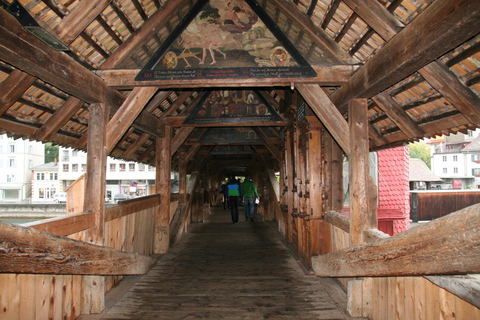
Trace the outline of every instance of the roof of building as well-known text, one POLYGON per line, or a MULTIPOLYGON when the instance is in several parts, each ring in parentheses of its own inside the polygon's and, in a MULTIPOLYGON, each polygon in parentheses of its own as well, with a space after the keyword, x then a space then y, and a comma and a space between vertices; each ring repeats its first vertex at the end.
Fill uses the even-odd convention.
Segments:
POLYGON ((435 175, 421 159, 415 158, 410 158, 409 167, 409 181, 420 181, 427 182, 442 181, 442 179, 435 175))
POLYGON ((58 164, 54 162, 48 162, 50 163, 45 163, 34 167, 29 170, 33 171, 58 171, 58 164))
POLYGON ((463 149, 462 152, 480 152, 480 135, 476 138, 463 149))

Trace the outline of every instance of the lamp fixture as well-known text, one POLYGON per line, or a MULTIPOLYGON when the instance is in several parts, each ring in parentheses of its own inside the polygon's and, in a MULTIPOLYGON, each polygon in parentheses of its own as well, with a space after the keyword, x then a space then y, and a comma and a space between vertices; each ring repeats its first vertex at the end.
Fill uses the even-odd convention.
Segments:
POLYGON ((21 4, 16 0, 7 7, 7 11, 15 17, 24 28, 45 43, 55 50, 60 51, 68 51, 70 49, 43 28, 39 26, 39 25, 35 20, 21 4))

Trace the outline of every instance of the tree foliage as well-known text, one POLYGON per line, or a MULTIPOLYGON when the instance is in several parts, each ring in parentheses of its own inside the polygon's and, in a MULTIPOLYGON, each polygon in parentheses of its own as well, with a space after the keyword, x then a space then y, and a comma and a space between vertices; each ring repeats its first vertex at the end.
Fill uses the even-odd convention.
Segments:
POLYGON ((431 154, 430 147, 424 142, 417 142, 415 143, 410 143, 409 146, 409 152, 410 158, 417 158, 422 160, 429 167, 427 168, 431 168, 431 154))
POLYGON ((58 145, 53 145, 51 144, 53 143, 49 142, 45 144, 45 150, 44 163, 54 162, 56 159, 58 162, 58 153, 59 155, 58 145))

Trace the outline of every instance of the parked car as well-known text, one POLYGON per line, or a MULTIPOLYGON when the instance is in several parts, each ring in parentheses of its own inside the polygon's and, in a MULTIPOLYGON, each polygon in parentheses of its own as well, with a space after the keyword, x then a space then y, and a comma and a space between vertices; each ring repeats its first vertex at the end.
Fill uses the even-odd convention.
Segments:
POLYGON ((122 193, 120 194, 116 194, 113 199, 115 203, 119 203, 118 202, 134 198, 132 196, 127 194, 122 194, 122 193))
POLYGON ((59 203, 66 203, 66 192, 61 192, 54 194, 54 202, 59 203))

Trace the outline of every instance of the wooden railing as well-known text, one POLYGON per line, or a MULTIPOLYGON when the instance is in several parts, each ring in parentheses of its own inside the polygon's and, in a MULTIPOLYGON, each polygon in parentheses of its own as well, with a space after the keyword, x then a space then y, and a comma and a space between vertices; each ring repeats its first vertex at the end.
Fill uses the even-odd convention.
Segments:
MULTIPOLYGON (((20 227, 10 225, 1 227, 21 233, 21 237, 25 242, 26 251, 31 250, 29 259, 37 258, 56 263, 66 261, 74 267, 76 262, 80 269, 73 274, 66 272, 51 272, 60 274, 38 274, 40 270, 34 270, 29 273, 10 271, 5 269, 13 266, 4 257, 12 257, 13 250, 24 250, 24 248, 14 249, 5 241, 0 246, 0 283, 0 319, 74 319, 81 314, 90 313, 93 304, 102 303, 103 295, 95 297, 82 288, 101 285, 100 292, 105 292, 122 279, 123 275, 144 273, 156 259, 148 256, 153 254, 154 225, 155 211, 160 202, 160 195, 153 195, 120 202, 117 206, 105 208, 104 247, 91 245, 83 241, 88 240, 89 232, 95 225, 95 213, 87 212, 69 215, 61 218, 54 218, 27 224, 20 227), (59 252, 36 253, 46 243, 51 243, 51 249, 59 252), (101 270, 96 276, 94 271, 88 272, 89 268, 95 270, 101 270), (82 240, 76 243, 67 239, 82 240), (83 258, 90 261, 84 264, 83 258), (56 236, 68 237, 62 239, 56 236)), ((180 196, 172 195, 170 219, 177 208, 180 196)), ((1 241, 10 240, 15 243, 15 235, 8 237, 13 239, 5 239, 5 232, 1 241)))
MULTIPOLYGON (((336 277, 347 288, 363 293, 361 302, 356 305, 362 306, 356 315, 375 319, 464 319, 473 318, 480 313, 480 303, 477 297, 479 292, 473 288, 478 287, 480 282, 472 280, 470 288, 464 278, 460 285, 454 285, 460 282, 450 277, 415 276, 414 273, 425 274, 429 272, 416 265, 415 260, 424 260, 427 269, 430 262, 447 268, 448 263, 438 263, 439 260, 451 260, 458 270, 443 270, 444 274, 464 273, 467 269, 474 273, 478 272, 478 257, 479 237, 474 225, 478 224, 480 205, 476 205, 444 217, 444 220, 415 228, 395 236, 391 237, 376 230, 368 230, 363 234, 368 243, 363 246, 349 247, 349 219, 337 212, 329 211, 325 213, 325 220, 331 223, 332 233, 332 253, 312 258, 315 273, 321 276, 336 277), (369 277, 375 270, 373 264, 387 266, 383 272, 383 276, 369 277), (457 256, 463 250, 461 242, 465 244, 470 257, 449 256, 450 252, 457 256), (388 263, 404 256, 408 261, 396 263, 397 267, 388 266, 388 263), (438 247, 439 252, 427 255, 425 251, 431 246, 438 247), (410 267, 412 276, 388 276, 389 270, 392 275, 406 273, 410 267), (451 240, 456 234, 460 235, 458 241, 451 240), (394 249, 388 244, 396 244, 400 249, 394 249), (371 254, 362 254, 374 248, 371 254), (355 269, 360 273, 345 271, 355 269), (471 262, 464 262, 465 258, 471 262), (369 259, 372 265, 368 264, 369 259)), ((432 265, 431 272, 441 272, 432 265)))

